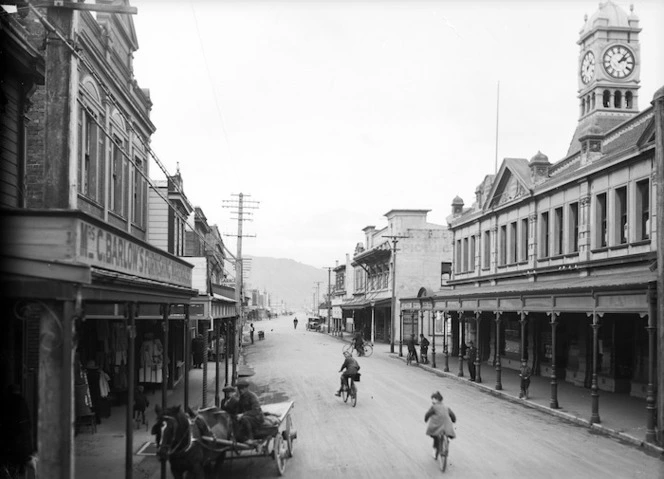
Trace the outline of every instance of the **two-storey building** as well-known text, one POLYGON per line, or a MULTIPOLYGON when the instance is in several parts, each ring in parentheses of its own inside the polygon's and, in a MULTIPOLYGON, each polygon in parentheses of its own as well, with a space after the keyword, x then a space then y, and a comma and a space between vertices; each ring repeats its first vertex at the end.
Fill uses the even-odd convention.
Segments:
POLYGON ((501 368, 530 367, 535 374, 551 377, 551 408, 558 408, 557 385, 561 380, 590 389, 591 422, 599 422, 599 390, 605 390, 643 398, 646 439, 654 442, 656 434, 657 370, 657 319, 657 248, 661 246, 661 234, 656 227, 656 205, 662 204, 655 191, 656 128, 653 107, 638 112, 640 58, 638 18, 609 1, 587 20, 579 36, 579 121, 567 155, 553 164, 540 151, 530 159, 505 158, 496 175, 488 175, 476 190, 475 201, 467 209, 460 198, 455 198, 448 221, 453 234, 454 254, 452 277, 446 288, 434 294, 430 308, 452 326, 451 354, 459 355, 460 376, 463 372, 463 346, 472 340, 477 346, 476 381, 494 380, 480 370, 482 365, 496 366, 496 389, 501 389, 501 368))
POLYGON ((423 287, 429 290, 440 283, 441 264, 451 261, 451 234, 446 226, 427 222, 428 210, 404 209, 393 209, 386 213, 387 225, 380 230, 371 225, 364 228, 365 240, 357 245, 350 265, 352 269, 353 298, 343 303, 341 307, 346 318, 345 330, 362 331, 366 339, 389 342, 393 350, 395 343, 402 344, 412 333, 418 337, 420 333, 431 335, 431 325, 427 324, 416 315, 401 318, 395 307, 401 297, 407 296, 423 287))

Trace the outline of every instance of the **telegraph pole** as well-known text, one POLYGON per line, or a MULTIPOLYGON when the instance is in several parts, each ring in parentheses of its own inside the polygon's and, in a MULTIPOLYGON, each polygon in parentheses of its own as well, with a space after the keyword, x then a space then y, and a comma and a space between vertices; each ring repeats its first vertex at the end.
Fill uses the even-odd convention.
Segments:
POLYGON ((323 268, 328 270, 328 293, 327 306, 328 306, 327 310, 328 332, 329 335, 331 331, 331 311, 332 307, 331 302, 331 273, 332 267, 324 267, 326 268, 323 268))
POLYGON ((231 384, 234 385, 237 379, 237 367, 239 347, 241 346, 241 341, 243 325, 243 314, 242 303, 244 294, 243 289, 243 274, 242 241, 242 237, 255 237, 255 235, 243 235, 243 221, 252 221, 252 219, 244 217, 247 215, 253 215, 246 209, 257 209, 259 202, 245 199, 250 196, 242 193, 232 195, 238 198, 235 200, 223 200, 223 207, 229 208, 233 208, 232 214, 236 214, 238 216, 230 218, 238 221, 237 231, 237 235, 229 234, 225 236, 237 236, 237 248, 235 266, 235 279, 236 283, 235 288, 236 312, 237 318, 235 324, 240 327, 234 328, 233 345, 232 379, 231 384))
POLYGON ((323 282, 319 281, 315 283, 316 287, 315 304, 315 316, 319 317, 319 302, 320 304, 319 297, 320 285, 323 282))
MULTIPOLYGON (((392 306, 391 331, 390 338, 390 352, 394 354, 394 346, 395 326, 396 318, 398 317, 396 313, 396 293, 395 289, 396 279, 396 262, 397 244, 400 239, 409 238, 409 236, 397 235, 387 235, 383 237, 390 239, 392 243, 392 302, 391 300, 392 306)), ((399 342, 399 355, 402 356, 402 339, 400 335, 399 342)))

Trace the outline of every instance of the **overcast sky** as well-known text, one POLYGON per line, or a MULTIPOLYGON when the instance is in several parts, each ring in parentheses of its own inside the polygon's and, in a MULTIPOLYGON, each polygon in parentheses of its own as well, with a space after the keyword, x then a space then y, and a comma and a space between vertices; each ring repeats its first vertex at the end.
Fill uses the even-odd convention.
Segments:
MULTIPOLYGON (((260 202, 250 222, 244 222, 244 233, 257 235, 243 240, 243 254, 292 259, 318 267, 333 266, 363 240, 362 228, 368 225, 386 226, 385 213, 394 208, 430 209, 429 222, 444 224, 453 198, 459 194, 469 206, 473 202, 475 187, 495 169, 497 85, 500 81, 498 164, 505 157, 531 158, 540 149, 553 164, 564 157, 578 119, 577 78, 579 47, 576 42, 586 14, 591 15, 598 9, 598 1, 309 1, 131 0, 138 12, 134 19, 139 45, 134 61, 136 79, 141 87, 150 89, 153 106, 151 117, 158 130, 151 140, 154 150, 171 175, 180 167, 186 196, 224 233, 236 233, 237 223, 222 202, 241 192, 260 202)), ((660 0, 634 1, 642 29, 639 110, 648 107, 655 91, 664 84, 664 3, 660 0)), ((235 252, 236 238, 224 237, 229 250, 235 252)), ((151 177, 163 180, 162 172, 152 164, 151 177)), ((628 12, 629 3, 615 2, 628 12)))

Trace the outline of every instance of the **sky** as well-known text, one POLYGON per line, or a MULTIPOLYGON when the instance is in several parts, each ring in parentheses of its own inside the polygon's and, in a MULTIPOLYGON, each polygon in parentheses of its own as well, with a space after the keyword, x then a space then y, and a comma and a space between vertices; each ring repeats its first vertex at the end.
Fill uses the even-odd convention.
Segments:
MULTIPOLYGON (((429 209, 428 222, 445 225, 454 196, 460 196, 467 206, 473 203, 475 187, 507 157, 529 159, 541 150, 553 164, 565 156, 578 120, 578 36, 585 19, 598 9, 598 1, 547 0, 495 1, 379 1, 131 0, 138 12, 133 18, 140 49, 134 54, 134 75, 140 87, 149 89, 153 104, 151 118, 157 129, 152 138, 152 148, 170 175, 180 171, 186 196, 223 234, 236 235, 237 223, 228 202, 242 192, 255 208, 244 225, 242 247, 243 255, 288 258, 323 269, 343 261, 364 238, 363 227, 386 227, 385 213, 393 209, 429 209)), ((640 111, 650 105, 654 92, 664 84, 664 3, 659 0, 634 1, 634 12, 640 19, 641 70, 640 111)), ((226 246, 235 254, 237 238, 225 235, 226 246)), ((153 163, 150 177, 163 180, 163 172, 153 163)), ((616 1, 628 13, 630 3, 616 1)))

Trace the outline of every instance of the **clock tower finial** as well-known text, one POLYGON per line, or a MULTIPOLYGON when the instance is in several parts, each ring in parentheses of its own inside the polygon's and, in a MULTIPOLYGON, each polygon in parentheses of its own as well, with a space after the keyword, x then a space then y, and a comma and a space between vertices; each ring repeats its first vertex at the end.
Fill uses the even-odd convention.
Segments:
POLYGON ((573 154, 583 149, 580 141, 591 129, 595 135, 606 132, 638 112, 638 94, 640 78, 640 66, 639 21, 631 6, 629 15, 611 0, 600 3, 598 11, 590 17, 584 15, 584 24, 577 42, 580 46, 578 86, 579 112, 579 121, 567 155, 573 154))

